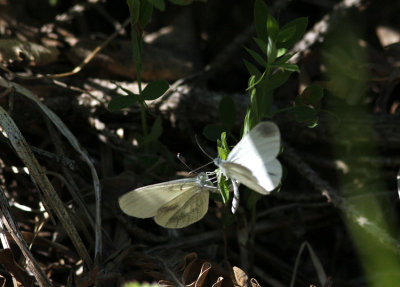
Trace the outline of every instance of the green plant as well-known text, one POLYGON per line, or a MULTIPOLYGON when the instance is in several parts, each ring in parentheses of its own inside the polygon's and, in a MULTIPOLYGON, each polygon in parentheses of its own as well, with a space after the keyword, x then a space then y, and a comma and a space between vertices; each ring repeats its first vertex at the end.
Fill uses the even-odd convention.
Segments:
MULTIPOLYGON (((317 86, 308 87, 302 94, 296 97, 295 105, 278 111, 273 110, 273 96, 276 89, 285 83, 293 72, 299 72, 298 66, 289 62, 294 53, 289 52, 295 43, 302 38, 307 25, 307 18, 298 18, 281 27, 275 18, 271 15, 267 6, 262 0, 256 0, 254 7, 254 18, 257 35, 254 40, 260 51, 244 47, 256 63, 244 60, 245 65, 250 74, 247 90, 250 96, 250 103, 247 109, 242 130, 242 135, 246 134, 250 129, 265 118, 271 118, 279 112, 293 111, 297 121, 313 128, 317 123, 317 110, 315 106, 321 99, 323 95, 322 89, 317 86)), ((152 115, 156 118, 150 131, 148 129, 146 100, 154 100, 162 96, 169 87, 167 81, 161 80, 150 82, 143 90, 141 78, 143 29, 149 21, 154 7, 160 10, 165 10, 165 0, 127 0, 131 17, 131 36, 133 55, 137 71, 137 78, 139 89, 138 94, 120 87, 127 95, 114 98, 109 104, 109 109, 113 111, 125 108, 136 104, 140 105, 143 136, 138 137, 139 145, 146 148, 160 137, 162 133, 162 126, 161 117, 152 115)), ((229 153, 227 138, 232 136, 232 131, 236 118, 236 107, 231 97, 224 97, 219 104, 219 123, 208 125, 204 128, 203 133, 208 139, 217 141, 218 154, 221 159, 225 159, 229 153)), ((223 202, 228 203, 230 198, 229 189, 229 182, 219 175, 218 182, 223 202)), ((252 210, 255 218, 255 207, 259 196, 253 193, 247 193, 247 206, 252 210)), ((175 0, 170 2, 183 5, 191 3, 191 1, 175 0)))
MULTIPOLYGON (((139 92, 138 94, 120 87, 126 94, 125 96, 119 96, 112 99, 109 104, 108 107, 110 111, 114 111, 129 107, 138 103, 140 105, 143 136, 140 140, 139 144, 146 147, 152 142, 156 141, 161 136, 162 132, 161 117, 157 117, 149 133, 146 113, 147 107, 145 101, 148 100, 154 100, 160 97, 168 90, 169 86, 168 82, 164 80, 158 80, 148 83, 144 89, 142 87, 141 73, 142 67, 142 52, 143 30, 150 20, 154 7, 161 10, 165 10, 165 2, 162 0, 126 0, 129 7, 131 24, 131 37, 133 57, 136 67, 139 92)), ((174 0, 173 2, 177 4, 185 4, 189 1, 180 1, 174 0)))
MULTIPOLYGON (((267 6, 262 0, 256 0, 254 7, 254 18, 257 36, 253 39, 260 51, 244 47, 255 62, 243 61, 250 75, 247 90, 250 96, 250 103, 247 109, 242 130, 242 137, 253 127, 265 118, 271 118, 278 113, 292 111, 297 121, 310 127, 316 127, 318 119, 316 106, 323 96, 323 89, 318 86, 310 86, 295 98, 295 105, 279 110, 273 110, 273 101, 274 91, 288 80, 291 73, 300 71, 297 65, 289 62, 294 53, 289 52, 296 42, 302 38, 307 25, 307 18, 297 18, 280 28, 276 19, 271 15, 267 6)), ((233 100, 225 96, 221 101, 219 107, 219 115, 220 123, 208 125, 204 128, 203 133, 209 140, 215 140, 221 137, 217 144, 219 157, 224 160, 229 152, 226 136, 230 135, 236 118, 236 111, 233 100)), ((246 194, 248 208, 252 210, 253 218, 255 218, 255 209, 256 203, 262 196, 252 192, 246 194)), ((219 176, 219 186, 224 203, 229 201, 228 182, 219 176)))

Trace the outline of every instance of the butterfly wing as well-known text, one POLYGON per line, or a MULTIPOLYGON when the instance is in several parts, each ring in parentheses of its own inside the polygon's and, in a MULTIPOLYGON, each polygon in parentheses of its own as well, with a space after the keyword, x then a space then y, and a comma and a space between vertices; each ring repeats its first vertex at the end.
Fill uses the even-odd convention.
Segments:
POLYGON ((251 170, 255 169, 259 167, 259 161, 253 164, 253 161, 262 157, 262 162, 267 162, 273 160, 278 154, 280 150, 280 134, 279 129, 274 122, 261 122, 246 134, 232 150, 228 156, 227 161, 239 164, 251 170))
POLYGON ((189 178, 187 179, 180 179, 152 185, 142 187, 131 191, 123 195, 119 199, 119 205, 122 211, 128 215, 140 218, 147 218, 155 216, 159 208, 168 202, 172 200, 186 191, 198 185, 196 178, 189 178))
POLYGON ((167 228, 182 228, 200 220, 207 213, 209 202, 209 190, 198 185, 191 188, 187 190, 183 193, 173 199, 159 208, 155 216, 155 222, 160 225, 167 228))
POLYGON ((251 170, 243 166, 238 164, 225 161, 221 163, 227 174, 227 176, 238 181, 253 190, 261 194, 267 194, 271 191, 275 189, 279 184, 282 176, 282 167, 280 163, 277 159, 271 161, 266 163, 259 163, 259 167, 255 170, 251 170))
POLYGON ((278 154, 280 149, 280 135, 279 128, 272 122, 263 122, 254 127, 247 135, 246 134, 232 150, 228 156, 227 160, 216 160, 216 163, 224 174, 229 177, 236 180, 257 192, 262 194, 266 194, 274 189, 279 185, 282 174, 282 167, 279 161, 275 158, 278 154))

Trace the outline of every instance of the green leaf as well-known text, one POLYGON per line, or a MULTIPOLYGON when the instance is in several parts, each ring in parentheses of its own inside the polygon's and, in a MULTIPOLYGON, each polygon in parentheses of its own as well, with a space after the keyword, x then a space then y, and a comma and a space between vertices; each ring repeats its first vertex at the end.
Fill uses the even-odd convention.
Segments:
POLYGON ((223 132, 220 134, 221 138, 222 139, 218 139, 217 141, 218 157, 223 160, 227 160, 226 159, 230 151, 228 146, 227 143, 226 138, 226 134, 227 133, 223 132))
POLYGON ((253 113, 251 109, 249 107, 246 112, 246 113, 244 121, 243 130, 243 134, 247 134, 249 132, 253 125, 253 113))
POLYGON ((143 90, 141 94, 143 100, 154 100, 160 97, 168 90, 169 86, 168 82, 164 80, 157 80, 147 84, 147 85, 143 90))
POLYGON ((138 95, 129 90, 130 89, 125 88, 117 83, 113 82, 113 84, 114 84, 119 88, 123 90, 127 95, 138 96, 138 95))
POLYGON ((129 7, 130 16, 131 20, 131 25, 135 25, 138 22, 140 13, 140 0, 127 0, 127 3, 129 7))
POLYGON ((248 53, 252 56, 255 61, 266 68, 267 66, 267 62, 256 52, 246 47, 244 47, 248 53))
POLYGON ((315 85, 313 85, 306 88, 299 97, 300 97, 302 103, 306 105, 313 105, 320 101, 323 97, 323 91, 322 87, 315 85))
POLYGON ((285 64, 278 64, 280 65, 272 64, 269 66, 272 68, 281 68, 283 70, 295 72, 300 72, 300 71, 297 65, 295 64, 283 63, 285 64))
POLYGON ((224 126, 223 126, 220 124, 209 124, 211 125, 206 125, 203 130, 203 135, 209 140, 213 141, 217 141, 220 137, 222 132, 226 131, 225 130, 224 126))
POLYGON ((248 87, 249 87, 253 88, 256 82, 256 76, 253 75, 249 77, 248 83, 248 87))
POLYGON ((152 129, 149 135, 152 139, 156 140, 157 139, 161 136, 162 132, 162 120, 160 116, 157 116, 157 117, 152 127, 152 129))
POLYGON ((165 4, 164 0, 146 0, 149 2, 153 5, 158 9, 162 11, 166 10, 165 9, 165 4))
POLYGON ((269 13, 269 10, 267 6, 263 0, 257 0, 255 1, 254 10, 254 18, 255 26, 258 38, 259 38, 266 42, 268 34, 266 28, 266 24, 269 13))
POLYGON ((221 192, 216 193, 212 192, 210 192, 209 195, 210 199, 214 200, 215 201, 223 203, 224 202, 224 198, 222 196, 221 192))
POLYGON ((129 95, 120 96, 116 97, 111 100, 108 105, 108 110, 112 112, 115 111, 123 109, 133 105, 137 102, 138 98, 138 96, 133 94, 129 95))
POLYGON ((249 87, 245 90, 248 91, 254 88, 261 82, 264 80, 265 80, 265 76, 267 72, 267 68, 260 77, 256 79, 255 76, 251 76, 249 79, 248 86, 249 87))
POLYGON ((259 38, 254 38, 254 40, 262 52, 267 55, 268 51, 268 46, 266 42, 259 38))
POLYGON ((276 60, 274 64, 283 64, 285 63, 296 54, 294 53, 290 54, 289 54, 282 57, 276 60))
POLYGON ((297 122, 305 124, 311 128, 316 126, 318 120, 317 113, 315 109, 311 107, 303 105, 296 105, 294 109, 295 118, 297 122))
POLYGON ((277 88, 284 84, 288 79, 292 72, 293 71, 282 70, 278 70, 277 72, 270 76, 266 84, 266 88, 272 90, 277 88))
POLYGON ((224 204, 227 204, 225 203, 229 202, 230 195, 229 190, 229 185, 224 175, 223 176, 221 172, 219 172, 218 177, 218 187, 224 204))
POLYGON ((236 117, 236 109, 235 104, 231 96, 226 96, 221 99, 221 100, 219 104, 219 118, 221 122, 226 128, 227 130, 231 130, 234 124, 236 117))
MULTIPOLYGON (((192 0, 168 0, 171 2, 177 5, 188 5, 192 3, 194 1, 192 0)), ((207 1, 205 0, 199 0, 205 2, 207 1)))
POLYGON ((269 64, 274 62, 277 56, 277 50, 274 42, 271 37, 268 37, 267 52, 267 56, 268 62, 269 64))
POLYGON ((253 108, 256 112, 257 117, 254 118, 255 122, 255 123, 252 124, 256 124, 260 122, 264 116, 269 115, 271 114, 273 99, 273 91, 274 90, 265 88, 265 86, 264 82, 265 81, 261 82, 259 86, 257 86, 256 91, 257 105, 253 108))
POLYGON ((146 1, 140 1, 140 13, 139 18, 140 26, 143 28, 148 24, 151 18, 153 10, 153 6, 150 2, 146 1))
MULTIPOLYGON (((285 48, 289 49, 290 48, 303 37, 305 31, 307 27, 308 21, 309 20, 305 17, 301 17, 294 20, 288 23, 281 28, 281 31, 287 31, 291 29, 291 27, 295 27, 295 31, 290 38, 285 38, 285 42, 280 42, 278 46, 280 48, 285 48)), ((285 33, 289 34, 289 32, 283 32, 281 33, 285 33)))
MULTIPOLYGON (((255 87, 251 89, 250 94, 250 107, 252 118, 254 122, 258 122, 260 118, 260 113, 259 108, 260 110, 260 104, 261 94, 256 93, 261 91, 259 90, 261 89, 257 90, 257 87, 255 87)), ((248 132, 251 127, 249 125, 248 129, 245 128, 243 132, 244 132, 244 134, 248 132)))
POLYGON ((279 25, 276 19, 270 14, 269 13, 267 20, 267 24, 266 22, 268 37, 275 41, 277 37, 279 30, 279 25))
POLYGON ((277 48, 277 57, 280 57, 284 55, 288 50, 289 49, 283 48, 277 48))
POLYGON ((152 142, 156 141, 162 134, 162 121, 160 116, 157 116, 157 117, 153 124, 152 128, 150 132, 143 140, 142 145, 152 142))
POLYGON ((289 41, 294 35, 296 31, 296 27, 294 26, 284 26, 279 32, 277 38, 277 43, 284 43, 289 41))
POLYGON ((261 75, 260 71, 257 68, 257 67, 248 61, 244 59, 243 60, 245 65, 251 76, 256 76, 254 77, 259 78, 261 75))

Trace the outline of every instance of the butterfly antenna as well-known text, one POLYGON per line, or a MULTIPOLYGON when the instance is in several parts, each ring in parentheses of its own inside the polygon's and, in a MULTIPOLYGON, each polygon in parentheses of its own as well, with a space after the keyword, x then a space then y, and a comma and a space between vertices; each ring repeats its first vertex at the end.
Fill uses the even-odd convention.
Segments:
POLYGON ((212 160, 214 160, 214 158, 209 155, 202 147, 199 142, 198 139, 197 135, 195 135, 195 139, 198 146, 203 153, 212 160))
POLYGON ((212 163, 213 162, 210 162, 195 169, 192 169, 185 161, 184 157, 182 157, 180 153, 177 153, 177 157, 185 167, 189 170, 190 170, 189 174, 197 174, 197 171, 201 169, 202 169, 208 165, 212 163))
POLYGON ((209 165, 214 162, 210 162, 208 163, 203 165, 195 169, 188 173, 195 173, 199 170, 200 170, 209 165))
POLYGON ((186 162, 184 158, 185 157, 182 157, 180 153, 177 153, 177 157, 182 164, 189 170, 191 171, 188 173, 192 173, 193 171, 193 170, 186 162))

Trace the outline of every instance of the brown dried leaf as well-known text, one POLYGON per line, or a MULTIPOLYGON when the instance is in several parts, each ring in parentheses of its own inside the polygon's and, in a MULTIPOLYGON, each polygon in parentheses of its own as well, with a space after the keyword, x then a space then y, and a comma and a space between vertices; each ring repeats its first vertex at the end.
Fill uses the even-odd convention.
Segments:
MULTIPOLYGON (((202 265, 200 272, 197 279, 193 282, 185 286, 190 287, 205 287, 204 282, 205 284, 206 277, 212 266, 209 262, 204 262, 202 265)), ((185 285, 185 281, 183 281, 184 283, 185 285)))
POLYGON ((233 269, 234 278, 236 282, 236 284, 240 287, 247 287, 248 285, 249 280, 248 276, 243 270, 236 266, 234 266, 233 269))
POLYGON ((142 252, 138 251, 134 248, 130 248, 124 252, 124 256, 120 259, 124 265, 126 265, 131 271, 124 273, 123 279, 128 282, 133 280, 141 282, 145 281, 153 282, 167 278, 160 269, 159 263, 155 261, 155 258, 148 255, 142 252))
MULTIPOLYGON (((15 260, 12 253, 11 249, 2 249, 4 250, 0 250, 0 264, 9 272, 20 282, 25 286, 33 286, 33 282, 34 278, 27 273, 15 260)), ((3 284, 3 286, 5 282, 4 280, 3 284)))
POLYGON ((250 284, 251 282, 251 287, 261 287, 261 286, 256 279, 252 278, 251 277, 250 284))
POLYGON ((187 284, 187 282, 192 282, 197 280, 198 276, 199 273, 205 261, 203 260, 197 259, 197 254, 189 254, 189 256, 185 256, 184 261, 184 271, 182 276, 182 280, 183 284, 187 284))
POLYGON ((222 287, 223 282, 224 278, 223 277, 220 277, 216 280, 218 281, 211 286, 213 287, 222 287))
POLYGON ((183 264, 177 269, 181 270, 184 270, 193 262, 198 259, 197 254, 198 253, 193 252, 188 254, 184 256, 183 264))
POLYGON ((186 266, 183 273, 182 277, 182 281, 185 286, 208 287, 215 286, 232 287, 233 285, 232 280, 230 280, 230 273, 217 264, 213 263, 197 258, 197 254, 193 253, 186 256, 184 260, 186 266))
MULTIPOLYGON (((197 253, 190 253, 185 256, 182 264, 178 266, 175 270, 183 270, 182 280, 181 281, 185 287, 233 287, 234 285, 231 279, 230 271, 228 272, 218 264, 209 262, 202 259, 198 259, 197 253)), ((167 280, 159 280, 158 283, 160 286, 167 287, 177 286, 176 282, 174 282, 167 280)))

